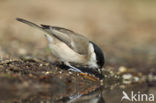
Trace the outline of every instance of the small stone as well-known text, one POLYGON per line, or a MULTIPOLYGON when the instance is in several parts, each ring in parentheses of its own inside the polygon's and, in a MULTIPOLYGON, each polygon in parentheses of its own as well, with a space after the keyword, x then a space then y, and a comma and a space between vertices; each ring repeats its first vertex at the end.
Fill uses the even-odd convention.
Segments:
POLYGON ((139 77, 134 77, 134 81, 137 82, 139 82, 140 78, 139 80, 139 77))
POLYGON ((123 75, 122 76, 124 85, 125 84, 131 84, 132 82, 133 76, 130 74, 125 74, 123 75))
POLYGON ((120 66, 119 68, 119 72, 122 73, 127 72, 127 68, 124 66, 120 66))
POLYGON ((62 74, 62 71, 59 71, 60 74, 62 74))
POLYGON ((132 77, 132 74, 126 74, 122 75, 123 79, 129 79, 127 80, 132 79, 133 75, 132 77))
POLYGON ((44 65, 42 64, 38 65, 41 67, 44 65))
POLYGON ((48 75, 50 72, 48 71, 44 74, 48 75))
POLYGON ((72 72, 69 72, 69 74, 72 74, 72 72))
POLYGON ((152 74, 149 74, 148 76, 148 80, 151 81, 156 81, 156 76, 152 74))
POLYGON ((46 63, 45 66, 49 66, 49 63, 46 63))

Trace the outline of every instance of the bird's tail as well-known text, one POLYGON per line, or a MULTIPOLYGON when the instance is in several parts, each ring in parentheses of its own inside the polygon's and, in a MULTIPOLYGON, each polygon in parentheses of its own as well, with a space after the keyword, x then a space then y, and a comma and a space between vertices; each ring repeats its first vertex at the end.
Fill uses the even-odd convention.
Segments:
POLYGON ((28 25, 37 29, 39 29, 45 32, 48 32, 46 31, 40 26, 27 20, 20 18, 16 18, 17 21, 24 23, 28 25))

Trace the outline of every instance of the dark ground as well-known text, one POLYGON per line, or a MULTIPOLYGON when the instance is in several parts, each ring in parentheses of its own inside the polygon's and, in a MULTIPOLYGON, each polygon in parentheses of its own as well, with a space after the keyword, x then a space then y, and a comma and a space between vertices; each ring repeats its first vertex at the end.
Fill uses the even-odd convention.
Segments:
POLYGON ((63 103, 69 103, 72 101, 75 103, 81 103, 79 102, 88 103, 103 103, 105 100, 105 103, 113 103, 116 101, 121 99, 123 90, 128 92, 133 91, 137 92, 138 90, 142 93, 151 94, 149 93, 155 94, 155 84, 156 86, 155 74, 149 73, 144 74, 140 71, 136 71, 136 69, 129 69, 123 66, 119 67, 117 71, 114 71, 115 66, 106 66, 103 72, 104 78, 101 80, 92 75, 86 76, 82 75, 79 73, 74 73, 63 69, 47 61, 40 59, 29 57, 21 57, 17 59, 5 59, 1 60, 0 65, 0 101, 7 103, 31 103, 29 102, 36 103, 63 103), (115 97, 110 100, 109 97, 115 97), (119 92, 121 94, 115 94, 119 92), (73 96, 75 98, 70 98, 73 96), (99 101, 101 102, 94 102, 99 101))

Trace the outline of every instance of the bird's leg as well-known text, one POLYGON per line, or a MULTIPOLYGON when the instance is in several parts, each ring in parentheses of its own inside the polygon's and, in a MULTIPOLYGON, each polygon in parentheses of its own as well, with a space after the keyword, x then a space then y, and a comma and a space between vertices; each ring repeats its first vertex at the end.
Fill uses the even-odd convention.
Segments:
POLYGON ((82 71, 75 67, 71 65, 67 62, 65 62, 65 65, 69 66, 71 68, 67 70, 70 70, 76 72, 84 73, 82 71))
POLYGON ((81 76, 82 76, 87 79, 94 81, 95 81, 99 80, 97 78, 93 76, 89 76, 89 74, 87 73, 82 72, 82 71, 75 67, 70 65, 68 62, 65 62, 64 64, 69 67, 71 68, 67 70, 70 70, 74 72, 79 72, 81 76))

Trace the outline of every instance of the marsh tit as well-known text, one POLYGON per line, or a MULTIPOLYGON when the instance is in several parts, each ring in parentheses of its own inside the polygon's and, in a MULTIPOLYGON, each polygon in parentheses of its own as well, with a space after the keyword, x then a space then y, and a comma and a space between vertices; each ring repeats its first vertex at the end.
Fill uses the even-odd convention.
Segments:
POLYGON ((94 43, 82 35, 78 34, 73 31, 60 27, 46 25, 40 24, 42 25, 38 25, 29 21, 25 20, 21 18, 17 18, 15 19, 30 26, 38 29, 44 32, 47 39, 49 43, 49 47, 53 56, 57 58, 57 60, 63 62, 65 65, 70 67, 70 70, 78 72, 83 72, 71 64, 79 64, 77 65, 88 67, 88 68, 93 70, 97 70, 101 73, 101 69, 104 64, 104 56, 102 50, 94 43))

